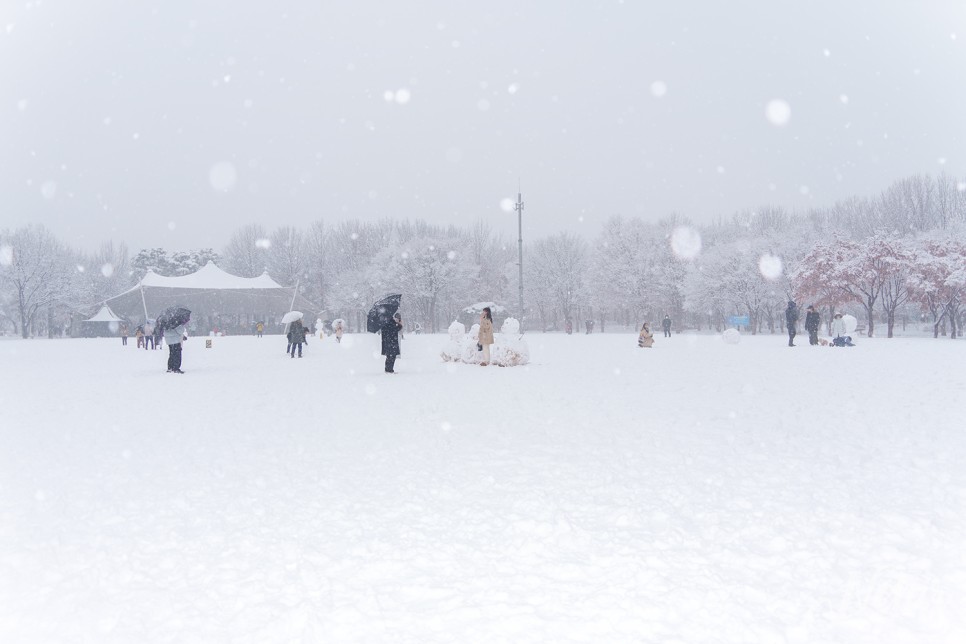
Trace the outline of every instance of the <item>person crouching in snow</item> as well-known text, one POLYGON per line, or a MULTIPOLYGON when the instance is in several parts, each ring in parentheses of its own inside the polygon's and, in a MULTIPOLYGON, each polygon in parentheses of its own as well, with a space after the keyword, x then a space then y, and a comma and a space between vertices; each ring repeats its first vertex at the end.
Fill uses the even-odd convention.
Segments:
POLYGON ((645 321, 639 334, 638 345, 641 348, 649 348, 653 346, 654 342, 653 335, 649 329, 648 323, 645 321))
POLYGON ((490 354, 491 346, 494 342, 493 323, 490 307, 485 307, 481 312, 478 336, 478 342, 482 348, 483 356, 481 366, 487 366, 490 361, 490 354))
POLYGON ((841 313, 836 313, 833 319, 831 330, 834 338, 831 345, 840 347, 847 346, 855 346, 852 342, 851 336, 846 335, 847 331, 845 321, 841 313))
POLYGON ((298 349, 298 357, 302 358, 302 347, 303 343, 307 343, 306 334, 306 329, 301 320, 295 320, 291 325, 287 337, 290 348, 292 358, 295 358, 296 346, 298 349))

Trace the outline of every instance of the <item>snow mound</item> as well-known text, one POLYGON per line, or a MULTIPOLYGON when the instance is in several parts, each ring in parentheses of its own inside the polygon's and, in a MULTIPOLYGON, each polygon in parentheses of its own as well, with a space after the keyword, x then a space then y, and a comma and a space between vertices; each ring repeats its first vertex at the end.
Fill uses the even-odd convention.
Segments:
MULTIPOLYGON (((494 343, 491 347, 491 363, 500 366, 521 366, 529 363, 529 348, 527 342, 517 335, 519 324, 514 318, 508 318, 501 327, 501 332, 494 334, 494 343), (512 333, 508 332, 512 328, 512 333)), ((482 351, 477 349, 479 325, 475 323, 467 333, 464 325, 454 321, 449 328, 449 340, 441 350, 441 358, 447 362, 460 362, 468 364, 479 364, 482 360, 482 351)))
POLYGON ((846 333, 849 334, 854 333, 857 326, 857 319, 854 315, 846 314, 842 316, 845 326, 846 333))

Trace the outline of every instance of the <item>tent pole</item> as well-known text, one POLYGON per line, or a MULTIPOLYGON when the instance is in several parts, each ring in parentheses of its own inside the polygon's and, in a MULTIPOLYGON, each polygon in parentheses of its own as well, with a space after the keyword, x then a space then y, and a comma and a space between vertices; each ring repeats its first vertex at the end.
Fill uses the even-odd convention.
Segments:
POLYGON ((290 306, 290 310, 294 310, 294 305, 297 295, 299 285, 300 281, 300 278, 299 278, 294 289, 293 294, 292 302, 290 306))
POLYGON ((148 318, 148 316, 145 299, 143 288, 143 284, 139 285, 139 289, 141 296, 144 313, 145 319, 146 322, 148 318))

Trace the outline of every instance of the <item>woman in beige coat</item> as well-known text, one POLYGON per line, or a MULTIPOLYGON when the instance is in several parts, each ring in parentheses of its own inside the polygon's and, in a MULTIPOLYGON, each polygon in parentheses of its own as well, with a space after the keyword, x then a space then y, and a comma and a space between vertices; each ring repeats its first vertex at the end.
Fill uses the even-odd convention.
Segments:
POLYGON ((653 335, 649 328, 648 324, 646 321, 643 325, 639 335, 639 339, 638 343, 640 348, 649 348, 653 346, 654 342, 653 335))
POLYGON ((483 358, 480 366, 487 366, 490 361, 490 346, 494 343, 493 326, 491 311, 489 307, 485 307, 482 312, 480 318, 480 324, 478 336, 478 343, 482 346, 483 358))

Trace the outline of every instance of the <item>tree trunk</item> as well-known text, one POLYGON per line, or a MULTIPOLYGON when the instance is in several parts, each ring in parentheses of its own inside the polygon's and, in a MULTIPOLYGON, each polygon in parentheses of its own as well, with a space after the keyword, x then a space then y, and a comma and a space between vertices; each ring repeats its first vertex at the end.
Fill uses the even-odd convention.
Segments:
POLYGON ((895 323, 895 311, 887 311, 887 338, 893 338, 893 334, 895 323))

